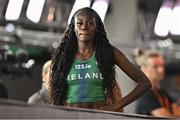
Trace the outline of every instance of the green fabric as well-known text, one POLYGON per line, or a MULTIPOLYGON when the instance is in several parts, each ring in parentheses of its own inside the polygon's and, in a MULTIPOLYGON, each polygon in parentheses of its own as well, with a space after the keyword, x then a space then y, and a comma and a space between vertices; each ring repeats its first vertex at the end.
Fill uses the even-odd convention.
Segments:
POLYGON ((85 61, 81 61, 77 59, 73 62, 72 67, 70 71, 67 80, 68 86, 67 101, 65 102, 70 103, 76 103, 85 102, 104 101, 105 99, 105 97, 103 83, 103 79, 102 75, 99 70, 98 67, 97 61, 95 57, 95 54, 93 54, 93 56, 87 60, 85 61))

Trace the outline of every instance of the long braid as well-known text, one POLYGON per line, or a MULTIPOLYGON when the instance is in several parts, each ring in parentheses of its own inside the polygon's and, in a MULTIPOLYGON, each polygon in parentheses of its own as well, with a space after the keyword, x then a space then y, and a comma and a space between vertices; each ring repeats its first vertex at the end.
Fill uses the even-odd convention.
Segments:
POLYGON ((65 102, 67 91, 67 84, 66 79, 70 69, 73 61, 74 59, 75 54, 77 50, 77 41, 75 35, 75 34, 73 31, 73 24, 70 24, 68 29, 67 29, 61 42, 59 46, 55 51, 52 58, 52 62, 51 71, 52 69, 51 80, 52 80, 50 83, 50 103, 55 104, 63 105, 65 102))
MULTIPOLYGON (((96 58, 99 64, 99 66, 100 72, 101 72, 104 79, 104 85, 106 92, 105 91, 106 97, 112 98, 110 97, 114 98, 113 93, 113 89, 115 85, 116 81, 115 80, 115 64, 113 52, 113 49, 107 38, 105 30, 102 22, 100 21, 99 21, 100 27, 98 28, 97 29, 95 40, 96 46, 96 58)), ((100 19, 99 17, 98 21, 99 19, 100 19)))

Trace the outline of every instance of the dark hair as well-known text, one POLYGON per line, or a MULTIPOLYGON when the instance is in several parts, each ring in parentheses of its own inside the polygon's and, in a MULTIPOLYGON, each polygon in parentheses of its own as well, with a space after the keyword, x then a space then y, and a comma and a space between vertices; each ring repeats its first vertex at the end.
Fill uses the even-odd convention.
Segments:
POLYGON ((95 55, 98 62, 98 66, 102 75, 104 79, 104 83, 105 93, 106 97, 113 97, 113 89, 116 82, 115 81, 115 64, 113 52, 113 49, 107 38, 103 23, 102 22, 100 17, 99 16, 93 9, 87 7, 79 10, 74 14, 69 25, 66 30, 62 38, 62 40, 58 47, 53 54, 51 67, 52 71, 51 73, 50 92, 50 103, 53 104, 60 105, 64 105, 65 103, 67 92, 67 82, 66 80, 72 64, 74 60, 75 55, 77 51, 78 45, 76 36, 74 30, 74 19, 77 15, 83 11, 84 11, 91 15, 95 18, 96 22, 96 31, 93 43, 95 51, 95 55))

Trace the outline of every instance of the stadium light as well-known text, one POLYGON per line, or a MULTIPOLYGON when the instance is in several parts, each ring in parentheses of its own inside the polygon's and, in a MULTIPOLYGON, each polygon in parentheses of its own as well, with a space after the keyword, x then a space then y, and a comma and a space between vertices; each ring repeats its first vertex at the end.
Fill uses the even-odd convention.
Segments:
POLYGON ((45 0, 30 0, 27 10, 26 14, 28 19, 35 23, 38 23, 41 17, 41 16, 45 2, 45 0))
POLYGON ((24 0, 9 0, 7 8, 5 15, 5 19, 8 20, 12 20, 13 21, 18 19, 20 15, 22 8, 24 0))
POLYGON ((164 37, 168 35, 169 33, 170 28, 172 20, 172 15, 173 1, 171 0, 165 0, 162 5, 159 11, 155 24, 154 31, 156 35, 164 37))
POLYGON ((170 33, 174 35, 180 35, 180 0, 177 0, 174 9, 173 7, 172 18, 172 22, 170 28, 170 33))
POLYGON ((109 0, 98 0, 94 1, 94 2, 92 6, 92 10, 93 8, 99 15, 102 21, 104 22, 105 16, 106 15, 109 4, 109 0))

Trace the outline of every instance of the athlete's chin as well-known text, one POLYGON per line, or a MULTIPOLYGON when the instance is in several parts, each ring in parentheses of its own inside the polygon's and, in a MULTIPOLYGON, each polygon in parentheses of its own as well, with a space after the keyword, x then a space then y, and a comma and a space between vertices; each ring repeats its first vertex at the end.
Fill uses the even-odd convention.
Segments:
POLYGON ((82 38, 78 40, 85 43, 87 43, 93 40, 89 38, 82 38))

